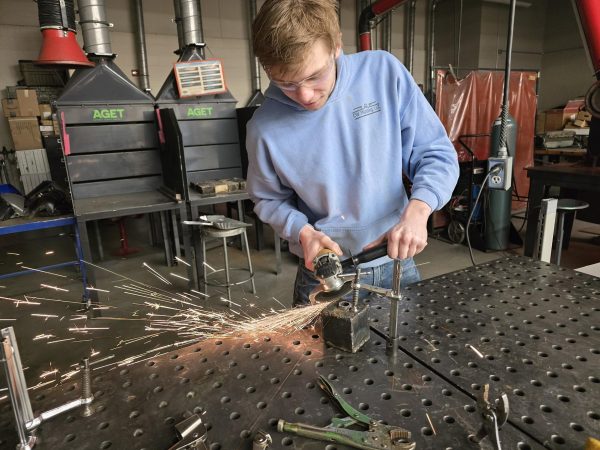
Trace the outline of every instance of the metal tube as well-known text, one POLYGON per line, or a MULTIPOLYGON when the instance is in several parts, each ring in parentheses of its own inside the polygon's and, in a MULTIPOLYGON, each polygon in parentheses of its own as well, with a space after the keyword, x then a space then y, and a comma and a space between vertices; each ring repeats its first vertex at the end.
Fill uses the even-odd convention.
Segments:
POLYGON ((1 347, 2 359, 4 363, 5 372, 9 393, 14 413, 17 431, 20 443, 20 448, 25 449, 32 448, 35 441, 35 437, 29 435, 26 424, 33 420, 33 414, 21 363, 20 357, 13 328, 9 327, 1 330, 1 336, 2 340, 1 347))
MULTIPOLYGON (((250 39, 250 48, 251 68, 251 72, 252 90, 253 94, 251 100, 253 99, 257 92, 261 91, 260 63, 255 55, 252 43, 252 39, 250 39)), ((257 4, 256 0, 249 0, 249 28, 250 30, 253 21, 257 14, 257 4)))
POLYGON ((391 53, 392 49, 392 35, 391 31, 392 17, 392 13, 388 12, 385 16, 382 21, 382 49, 391 53))
POLYGON ((142 0, 135 0, 136 23, 137 27, 136 32, 136 42, 138 51, 140 76, 141 80, 141 88, 146 92, 150 92, 150 86, 148 70, 147 50, 146 46, 144 18, 142 4, 142 0))
POLYGON ((80 23, 84 44, 83 48, 86 53, 103 56, 110 56, 114 55, 111 45, 109 30, 113 25, 107 21, 106 11, 104 0, 78 0, 78 6, 80 19, 80 23))
MULTIPOLYGON (((507 35, 507 42, 506 57, 504 77, 504 85, 502 111, 499 150, 498 157, 504 157, 508 156, 507 145, 507 124, 509 111, 510 97, 509 99, 510 87, 511 64, 514 28, 514 22, 516 7, 516 0, 511 0, 509 18, 509 23, 507 35)), ((513 149, 514 152, 517 149, 513 149)))
POLYGON ((180 0, 173 0, 174 10, 175 18, 174 16, 174 21, 176 25, 177 30, 178 44, 178 50, 176 53, 180 50, 185 46, 183 40, 183 31, 181 19, 181 15, 180 0))
POLYGON ((389 296, 390 300, 390 314, 389 333, 388 348, 394 353, 397 351, 399 338, 398 335, 399 300, 401 299, 401 290, 402 268, 401 260, 397 259, 394 262, 394 268, 392 284, 392 294, 389 296))
POLYGON ((427 55, 428 53, 427 69, 429 73, 426 89, 429 95, 429 101, 433 106, 435 101, 434 97, 435 71, 434 67, 435 59, 434 47, 435 39, 435 10, 439 0, 429 0, 428 11, 428 38, 427 43, 428 47, 427 55))
POLYGON ((204 40, 201 17, 201 9, 200 0, 180 0, 180 9, 183 46, 194 45, 204 45, 204 40))
POLYGON ((414 56, 415 34, 416 6, 416 0, 411 0, 409 5, 407 4, 408 8, 406 34, 405 41, 408 43, 407 48, 406 56, 407 68, 409 72, 413 73, 414 63, 414 56))

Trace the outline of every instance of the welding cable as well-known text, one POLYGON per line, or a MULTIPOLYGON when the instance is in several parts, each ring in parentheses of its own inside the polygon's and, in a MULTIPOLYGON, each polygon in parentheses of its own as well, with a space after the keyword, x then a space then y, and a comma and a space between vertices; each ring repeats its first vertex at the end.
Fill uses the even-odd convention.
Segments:
POLYGON ((74 4, 74 0, 37 0, 38 6, 38 13, 40 28, 43 29, 49 28, 62 29, 66 29, 72 31, 76 31, 76 26, 74 4))
POLYGON ((500 172, 502 168, 501 165, 497 165, 491 169, 485 177, 482 183, 482 187, 479 191, 470 213, 466 226, 466 234, 467 242, 469 250, 470 258, 473 265, 474 266, 478 265, 475 262, 470 241, 469 232, 470 224, 475 210, 479 201, 480 197, 486 186, 487 181, 491 175, 494 175, 500 172))

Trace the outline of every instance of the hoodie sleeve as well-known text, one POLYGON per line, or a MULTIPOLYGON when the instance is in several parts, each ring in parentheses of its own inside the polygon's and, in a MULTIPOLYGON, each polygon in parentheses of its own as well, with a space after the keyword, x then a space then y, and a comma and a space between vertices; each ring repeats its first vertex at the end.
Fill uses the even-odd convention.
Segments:
POLYGON ((429 205, 433 211, 441 209, 449 200, 458 180, 459 172, 457 153, 449 138, 440 120, 406 69, 400 63, 401 71, 399 86, 401 96, 409 100, 400 111, 401 115, 403 159, 403 167, 405 173, 413 183, 411 199, 417 199, 423 201, 429 205))
POLYGON ((308 223, 308 218, 297 209, 297 202, 296 195, 292 189, 283 185, 274 168, 269 153, 269 148, 267 144, 258 134, 251 121, 248 125, 246 145, 248 152, 248 164, 247 187, 250 197, 255 204, 254 210, 262 222, 267 223, 283 238, 293 243, 298 243, 301 228, 308 223))

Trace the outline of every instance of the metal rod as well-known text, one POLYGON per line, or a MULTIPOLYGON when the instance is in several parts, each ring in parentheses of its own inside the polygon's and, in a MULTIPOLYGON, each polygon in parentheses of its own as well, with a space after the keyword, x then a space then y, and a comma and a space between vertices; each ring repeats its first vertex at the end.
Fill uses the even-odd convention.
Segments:
POLYGON ((398 350, 398 326, 399 304, 399 300, 402 298, 401 293, 402 265, 401 260, 397 259, 394 262, 394 268, 392 284, 392 292, 390 296, 390 316, 389 333, 388 348, 394 353, 398 350))
POLYGON ((147 53, 145 34, 145 27, 142 3, 144 0, 135 0, 136 22, 137 27, 136 32, 136 40, 138 52, 141 84, 142 89, 146 92, 151 92, 149 77, 147 53))
POLYGON ((20 444, 18 448, 25 450, 32 448, 35 443, 35 437, 28 432, 26 424, 33 420, 33 414, 22 367, 13 327, 9 327, 1 330, 2 343, 1 347, 7 384, 15 418, 15 422, 20 444))
POLYGON ((406 59, 408 72, 412 73, 414 68, 414 56, 415 34, 416 8, 416 0, 411 0, 407 5, 408 10, 407 19, 408 23, 406 29, 407 30, 405 39, 407 43, 408 41, 406 59))
POLYGON ((429 76, 427 77, 428 85, 426 90, 429 96, 429 101, 433 106, 435 102, 435 87, 434 89, 435 81, 435 71, 434 67, 435 61, 435 51, 434 47, 435 41, 435 10, 439 0, 429 0, 428 13, 428 38, 427 42, 428 50, 427 52, 428 56, 427 69, 429 72, 429 76))
POLYGON ((516 0, 511 0, 510 6, 509 21, 507 36, 507 45, 504 78, 504 86, 502 110, 501 120, 500 141, 498 157, 504 157, 508 156, 507 145, 507 124, 509 112, 510 100, 510 84, 511 64, 513 40, 514 28, 514 22, 516 7, 516 0))

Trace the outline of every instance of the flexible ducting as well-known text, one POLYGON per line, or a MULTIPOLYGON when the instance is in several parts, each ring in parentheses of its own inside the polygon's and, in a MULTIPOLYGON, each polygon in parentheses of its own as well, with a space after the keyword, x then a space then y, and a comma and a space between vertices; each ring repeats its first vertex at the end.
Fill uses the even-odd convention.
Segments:
POLYGON ((67 29, 71 31, 75 31, 76 27, 74 7, 74 0, 38 0, 38 14, 40 26, 41 29, 56 28, 63 29, 67 29))

